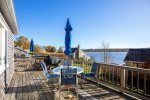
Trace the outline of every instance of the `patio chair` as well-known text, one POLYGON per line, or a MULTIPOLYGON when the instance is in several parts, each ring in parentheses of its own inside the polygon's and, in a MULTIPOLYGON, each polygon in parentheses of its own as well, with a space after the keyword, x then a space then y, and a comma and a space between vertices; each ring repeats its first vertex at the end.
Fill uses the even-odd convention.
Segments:
MULTIPOLYGON (((61 90, 64 89, 68 89, 68 93, 69 91, 69 90, 71 87, 76 89, 77 100, 79 100, 78 93, 78 84, 77 73, 77 69, 75 68, 68 68, 64 69, 61 69, 61 75, 60 82, 60 86, 59 90, 60 88, 59 96, 60 98, 61 90)), ((70 99, 73 99, 74 97, 75 96, 68 95, 69 100, 70 99)))
POLYGON ((52 81, 50 82, 54 83, 54 82, 57 78, 59 81, 60 76, 57 74, 50 74, 47 69, 46 65, 43 61, 41 64, 43 71, 44 74, 48 82, 52 81))
MULTIPOLYGON (((84 83, 85 82, 85 78, 91 78, 89 77, 96 79, 97 84, 98 83, 99 77, 99 71, 100 65, 101 64, 97 63, 94 62, 91 69, 91 72, 87 73, 81 73, 81 78, 84 79, 84 83)), ((81 89, 82 87, 80 83, 81 89)))
POLYGON ((54 56, 46 56, 46 59, 45 57, 44 62, 48 68, 48 69, 52 70, 50 69, 54 68, 58 67, 61 61, 62 60, 58 57, 54 56))

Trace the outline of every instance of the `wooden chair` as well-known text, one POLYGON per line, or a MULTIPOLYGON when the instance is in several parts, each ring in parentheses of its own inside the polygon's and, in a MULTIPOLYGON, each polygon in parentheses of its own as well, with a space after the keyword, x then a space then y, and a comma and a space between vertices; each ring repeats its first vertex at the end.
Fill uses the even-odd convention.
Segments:
MULTIPOLYGON (((81 73, 81 78, 84 79, 84 83, 85 82, 85 78, 91 78, 89 77, 96 79, 97 84, 98 83, 99 77, 99 71, 100 65, 101 64, 97 63, 94 62, 92 66, 91 71, 88 73, 81 73)), ((83 88, 81 84, 80 83, 81 88, 83 88)))
POLYGON ((59 81, 60 75, 56 74, 50 74, 47 69, 46 65, 43 61, 41 64, 43 71, 43 72, 47 80, 47 81, 51 81, 53 84, 55 80, 58 79, 59 81))
MULTIPOLYGON (((76 89, 77 100, 79 100, 78 93, 78 84, 77 73, 77 69, 75 68, 67 68, 65 69, 61 69, 61 75, 60 82, 60 86, 59 90, 60 88, 59 96, 59 98, 61 94, 61 90, 64 89, 68 89, 68 93, 69 91, 69 90, 71 87, 76 89)), ((75 96, 68 95, 69 100, 70 99, 73 99, 74 97, 75 96)))

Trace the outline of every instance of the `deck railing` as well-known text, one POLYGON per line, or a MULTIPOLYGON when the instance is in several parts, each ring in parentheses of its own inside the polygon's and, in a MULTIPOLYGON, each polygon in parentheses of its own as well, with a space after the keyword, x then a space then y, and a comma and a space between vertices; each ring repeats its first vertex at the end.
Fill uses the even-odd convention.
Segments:
MULTIPOLYGON (((130 94, 139 97, 144 98, 150 97, 150 69, 137 68, 133 67, 125 66, 114 65, 108 64, 100 63, 99 78, 99 83, 105 85, 106 85, 115 89, 120 90, 118 91, 128 93, 130 94)), ((84 61, 80 61, 74 60, 73 63, 74 65, 83 67, 84 69, 84 73, 87 73, 91 71, 92 65, 93 62, 84 61)))
POLYGON ((29 68, 32 68, 33 65, 35 61, 33 58, 17 58, 17 59, 15 59, 15 70, 18 70, 17 68, 19 68, 20 71, 22 67, 22 72, 24 69, 29 69, 29 68), (20 67, 20 68, 19 68, 20 67))
MULTIPOLYGON (((118 91, 123 93, 127 93, 140 98, 145 99, 150 98, 150 69, 137 68, 128 66, 121 66, 117 65, 109 64, 100 63, 99 76, 99 84, 101 84, 112 88, 117 90, 118 91)), ((82 67, 84 69, 84 73, 89 73, 91 70, 93 62, 85 61, 74 60, 70 62, 74 63, 73 64, 73 65, 82 67)), ((35 60, 35 62, 39 62, 39 63, 44 60, 45 56, 37 56, 33 57, 35 60)), ((66 59, 62 59, 61 64, 63 64, 65 60, 66 59)))

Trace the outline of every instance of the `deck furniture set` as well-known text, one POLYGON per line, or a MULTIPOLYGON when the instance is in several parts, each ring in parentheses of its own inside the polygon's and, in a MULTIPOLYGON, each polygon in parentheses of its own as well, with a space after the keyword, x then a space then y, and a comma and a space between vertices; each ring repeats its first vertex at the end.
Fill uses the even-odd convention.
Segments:
MULTIPOLYGON (((76 76, 80 75, 82 79, 83 78, 86 79, 84 78, 89 77, 98 78, 97 73, 98 75, 99 64, 95 63, 93 63, 93 65, 91 69, 91 72, 89 73, 84 73, 84 72, 83 68, 75 66, 61 66, 57 67, 52 70, 53 73, 50 73, 48 72, 46 64, 43 61, 41 64, 43 71, 44 74, 48 82, 52 83, 53 84, 58 86, 59 88, 59 99, 62 99, 60 98, 61 96, 61 91, 68 89, 66 90, 68 90, 68 94, 69 94, 69 90, 73 88, 76 90, 76 96, 77 100, 79 98, 78 89, 78 77, 76 76)), ((75 98, 74 96, 70 95, 68 95, 68 98, 75 98)), ((82 84, 80 84, 80 85, 82 89, 82 84)))

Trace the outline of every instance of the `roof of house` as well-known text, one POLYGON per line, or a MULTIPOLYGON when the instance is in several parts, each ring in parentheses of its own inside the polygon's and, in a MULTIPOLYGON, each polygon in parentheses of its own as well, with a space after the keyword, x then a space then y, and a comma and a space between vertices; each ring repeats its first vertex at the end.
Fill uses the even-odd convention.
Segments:
POLYGON ((129 50, 124 60, 125 61, 130 61, 141 62, 145 62, 149 60, 150 60, 150 48, 142 48, 140 49, 129 49, 129 50))
POLYGON ((64 46, 60 46, 59 50, 57 51, 62 52, 66 51, 65 50, 65 47, 64 46))
POLYGON ((71 48, 72 53, 73 53, 77 50, 79 49, 77 48, 71 48))
POLYGON ((6 22, 11 30, 13 34, 17 34, 18 32, 18 27, 15 13, 14 4, 14 0, 0 0, 0 11, 1 9, 0 13, 0 17, 3 16, 6 22))
MULTIPOLYGON (((58 49, 59 53, 61 49, 63 53, 65 51, 65 47, 64 46, 60 46, 59 51, 58 49)), ((73 53, 77 50, 79 49, 77 48, 71 48, 72 53, 73 53)))

